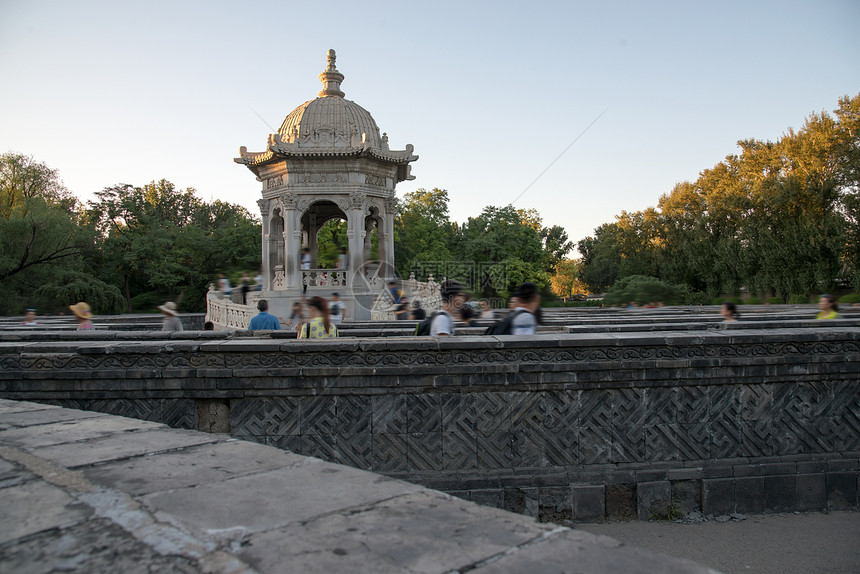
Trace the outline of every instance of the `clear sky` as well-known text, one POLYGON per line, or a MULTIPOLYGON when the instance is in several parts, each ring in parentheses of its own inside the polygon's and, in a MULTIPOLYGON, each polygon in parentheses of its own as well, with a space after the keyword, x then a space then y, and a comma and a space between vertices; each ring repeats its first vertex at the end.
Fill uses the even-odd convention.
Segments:
POLYGON ((0 0, 0 152, 19 151, 58 170, 67 187, 86 201, 95 191, 119 183, 141 185, 164 177, 182 188, 195 187, 200 197, 239 203, 258 215, 260 185, 246 168, 232 162, 240 146, 262 152, 268 136, 295 107, 316 96, 327 49, 336 49, 346 97, 369 110, 396 150, 411 142, 420 158, 412 167, 416 180, 398 185, 398 196, 421 187, 448 189, 452 218, 461 222, 488 205, 514 205, 539 210, 545 225, 562 225, 576 241, 623 210, 634 211, 656 204, 659 196, 737 151, 738 139, 776 139, 790 127, 799 128, 810 112, 836 109, 838 97, 860 93, 860 0, 676 2, 445 1, 423 2, 340 1, 162 2, 0 0), (526 192, 521 194, 579 135, 583 135, 526 192))

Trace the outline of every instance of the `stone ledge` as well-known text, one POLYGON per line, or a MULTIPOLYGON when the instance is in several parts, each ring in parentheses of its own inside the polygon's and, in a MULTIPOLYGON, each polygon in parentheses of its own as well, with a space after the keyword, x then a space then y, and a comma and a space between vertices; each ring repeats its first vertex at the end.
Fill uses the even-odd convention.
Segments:
POLYGON ((75 555, 78 569, 94 573, 123 571, 141 563, 157 569, 238 574, 289 570, 307 572, 357 571, 486 572, 531 572, 575 564, 582 573, 645 572, 709 573, 714 571, 694 563, 623 545, 613 539, 537 522, 526 517, 478 505, 383 476, 221 436, 168 429, 165 425, 0 399, 0 449, 0 504, 6 517, 18 518, 0 522, 0 570, 25 570, 38 564, 48 570, 58 568, 75 555))

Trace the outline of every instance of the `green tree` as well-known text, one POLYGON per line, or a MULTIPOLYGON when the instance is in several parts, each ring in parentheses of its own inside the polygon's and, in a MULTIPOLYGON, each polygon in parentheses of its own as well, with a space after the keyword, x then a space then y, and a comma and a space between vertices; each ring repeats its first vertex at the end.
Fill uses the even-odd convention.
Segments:
POLYGON ((321 268, 336 268, 340 252, 340 248, 348 248, 348 239, 347 234, 348 226, 346 221, 341 219, 331 219, 323 224, 319 230, 317 236, 318 247, 317 254, 317 265, 321 268))
POLYGON ((178 300, 183 311, 199 311, 205 308, 204 296, 208 285, 218 271, 258 269, 260 264, 260 226, 243 207, 219 201, 208 204, 196 198, 194 189, 177 190, 172 183, 162 180, 142 187, 119 185, 98 192, 96 201, 90 202, 89 216, 98 231, 101 241, 100 268, 106 281, 120 285, 126 300, 127 310, 133 311, 132 298, 148 291, 155 291, 167 298, 178 300))
POLYGON ((81 223, 77 202, 63 186, 56 171, 21 154, 9 153, 0 156, 0 280, 4 287, 0 292, 0 308, 5 313, 18 312, 25 301, 32 305, 34 297, 39 297, 51 306, 67 305, 82 300, 88 300, 94 307, 103 312, 115 310, 118 292, 86 273, 84 258, 93 248, 93 234, 91 229, 81 223))
POLYGON ((840 98, 839 107, 832 115, 825 112, 810 115, 800 130, 789 130, 775 142, 749 139, 738 142, 741 153, 727 157, 712 168, 703 170, 696 181, 680 183, 659 201, 658 208, 632 213, 622 212, 615 223, 599 226, 594 235, 577 243, 583 256, 583 278, 594 291, 605 288, 616 280, 636 274, 658 277, 671 283, 684 283, 691 292, 705 291, 713 297, 722 294, 736 295, 743 288, 763 297, 775 294, 783 298, 795 293, 807 295, 849 284, 860 286, 860 108, 860 96, 840 98))
POLYGON ((653 303, 677 304, 682 302, 685 290, 682 286, 671 285, 653 277, 637 275, 631 275, 616 282, 606 294, 604 299, 607 305, 623 305, 629 302, 634 302, 638 305, 653 303))
POLYGON ((578 250, 582 256, 582 279, 592 293, 605 292, 618 278, 621 265, 621 256, 618 238, 619 232, 617 223, 606 223, 595 229, 594 236, 588 236, 577 243, 578 250))
POLYGON ((452 261, 450 245, 453 228, 449 218, 449 199, 447 191, 436 188, 428 191, 423 188, 406 194, 400 205, 400 212, 396 218, 394 227, 395 265, 402 275, 408 275, 411 270, 424 268, 435 263, 452 261))
POLYGON ((559 297, 567 297, 579 294, 586 294, 588 291, 587 286, 581 281, 582 267, 582 261, 579 259, 563 259, 556 264, 554 273, 551 279, 551 285, 553 293, 559 297))
POLYGON ((485 277, 477 277, 484 295, 506 295, 524 281, 531 281, 540 287, 548 286, 550 277, 543 267, 545 258, 540 217, 535 210, 518 210, 509 205, 504 207, 486 206, 480 215, 469 220, 457 228, 452 248, 458 260, 473 263, 483 264, 484 270, 491 266, 485 277))
POLYGON ((544 256, 544 270, 548 272, 552 272, 556 270, 557 265, 564 260, 568 253, 573 249, 574 245, 572 241, 570 241, 567 233, 563 227, 554 224, 554 226, 541 229, 541 236, 543 244, 544 256))

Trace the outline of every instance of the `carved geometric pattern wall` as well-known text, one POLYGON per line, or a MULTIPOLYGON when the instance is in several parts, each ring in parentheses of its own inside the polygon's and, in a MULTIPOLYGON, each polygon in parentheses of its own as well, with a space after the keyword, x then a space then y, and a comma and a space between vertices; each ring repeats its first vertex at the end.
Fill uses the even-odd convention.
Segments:
POLYGON ((65 406, 164 422, 176 427, 196 428, 196 398, 227 401, 232 435, 360 468, 398 475, 433 477, 521 472, 536 468, 547 473, 595 465, 654 463, 819 454, 860 451, 860 334, 815 334, 831 341, 755 341, 742 344, 728 338, 719 344, 684 343, 614 346, 548 346, 489 348, 457 341, 458 349, 385 348, 386 343, 338 341, 333 351, 203 351, 179 341, 160 352, 141 352, 112 342, 109 353, 35 352, 0 354, 0 396, 36 400, 65 406))

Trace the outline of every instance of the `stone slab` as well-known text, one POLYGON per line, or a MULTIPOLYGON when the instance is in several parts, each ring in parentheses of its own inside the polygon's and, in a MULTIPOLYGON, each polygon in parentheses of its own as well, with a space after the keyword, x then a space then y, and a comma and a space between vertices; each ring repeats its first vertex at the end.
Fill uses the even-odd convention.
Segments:
POLYGON ((735 508, 735 479, 703 479, 702 484, 702 512, 706 514, 724 515, 734 512, 735 508))
POLYGON ((0 547, 0 572, 20 574, 50 574, 60 572, 99 573, 148 574, 159 572, 182 574, 197 574, 201 572, 192 561, 184 557, 169 555, 161 555, 145 544, 135 539, 121 528, 104 519, 95 519, 58 530, 41 531, 22 540, 16 540, 0 547))
POLYGON ((34 478, 33 474, 27 470, 1 458, 0 460, 0 488, 6 488, 18 485, 34 478))
POLYGON ((432 491, 410 493, 390 500, 324 516, 252 536, 238 554, 239 558, 262 572, 273 572, 282 568, 295 572, 327 574, 332 572, 421 573, 455 572, 537 538, 552 530, 554 526, 536 523, 528 518, 481 506, 432 491), (321 540, 329 541, 321 552, 307 552, 308 547, 317 546, 321 540))
POLYGON ((825 473, 817 473, 815 474, 798 474, 796 477, 796 496, 795 509, 800 511, 817 510, 827 509, 827 497, 825 479, 825 473))
POLYGON ((104 417, 105 415, 101 413, 67 409, 53 408, 55 409, 47 409, 31 410, 15 412, 0 412, 0 430, 4 430, 76 420, 88 418, 93 418, 104 417))
POLYGON ((93 439, 86 442, 86 449, 71 449, 66 445, 56 445, 31 449, 32 454, 68 468, 75 468, 95 464, 170 451, 188 447, 214 443, 226 440, 228 437, 176 429, 156 429, 131 433, 123 432, 93 439))
POLYGON ((637 512, 640 520, 659 519, 667 517, 671 503, 671 486, 669 481, 658 481, 656 482, 646 482, 637 484, 637 512))
POLYGON ((515 548, 493 560, 479 565, 469 571, 478 574, 508 574, 514 572, 527 572, 531 574, 602 574, 618 572, 629 574, 652 574, 656 572, 669 572, 695 574, 715 574, 713 570, 687 560, 667 557, 647 550, 623 544, 611 538, 603 536, 584 536, 585 532, 566 529, 559 530, 531 544, 515 548))
POLYGON ((222 481, 251 473, 258 473, 291 466, 309 464, 313 459, 254 443, 236 440, 230 440, 223 443, 196 447, 95 466, 83 470, 86 477, 94 483, 114 488, 136 495, 147 494, 222 481))
POLYGON ((858 499, 858 472, 833 472, 826 474, 826 488, 828 509, 833 510, 848 510, 857 507, 858 499))
POLYGON ((573 519, 583 521, 602 521, 605 515, 605 487, 601 485, 575 485, 571 487, 572 509, 573 519))
POLYGON ((91 515, 91 509, 78 503, 62 489, 39 480, 34 480, 15 486, 0 489, 0 508, 3 516, 0 520, 0 544, 11 541, 43 531, 70 525, 85 519, 91 515))
POLYGON ((4 399, 0 399, 0 414, 15 413, 31 411, 36 411, 50 409, 54 410, 60 408, 56 406, 23 401, 16 401, 4 399))
POLYGON ((23 448, 33 448, 82 441, 122 432, 162 428, 167 428, 163 424, 118 417, 105 416, 94 418, 89 418, 22 428, 0 431, 0 442, 23 448))
POLYGON ((285 468, 192 487, 151 494, 142 498, 145 504, 156 511, 170 515, 203 531, 240 528, 247 532, 261 531, 311 519, 320 515, 420 491, 422 487, 363 471, 308 458, 308 464, 285 468), (230 499, 229 505, 211 503, 222 499, 230 499))

